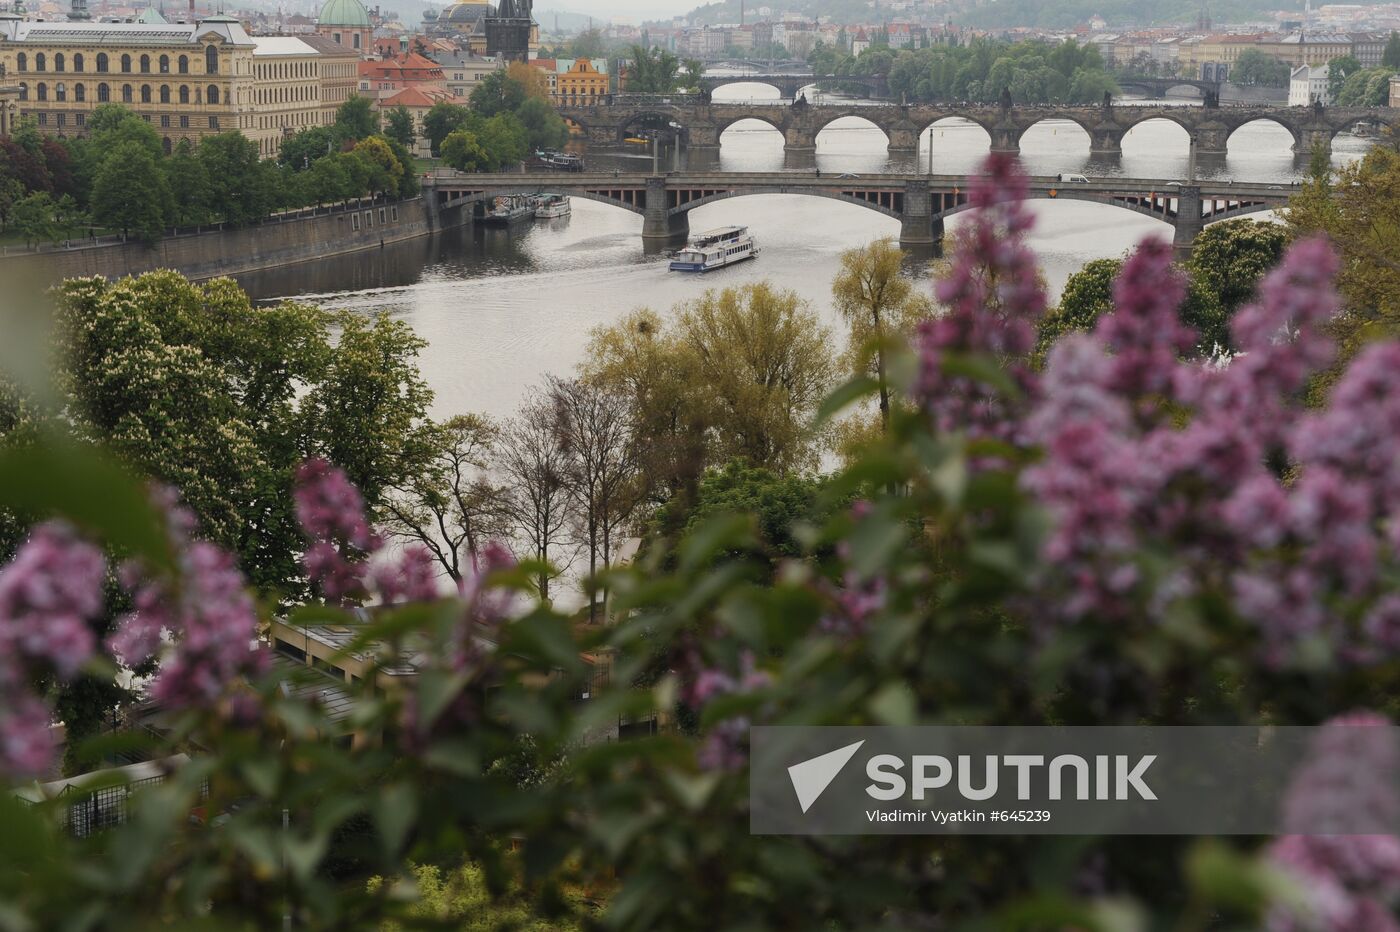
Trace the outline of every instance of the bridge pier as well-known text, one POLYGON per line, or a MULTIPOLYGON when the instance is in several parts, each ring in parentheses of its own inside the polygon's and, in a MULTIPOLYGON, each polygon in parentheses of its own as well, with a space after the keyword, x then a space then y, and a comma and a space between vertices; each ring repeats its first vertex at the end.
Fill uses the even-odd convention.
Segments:
POLYGON ((888 140, 888 153, 905 154, 917 153, 919 145, 920 130, 911 126, 887 127, 886 132, 888 140))
POLYGON ((1190 258, 1195 238, 1204 228, 1200 190, 1198 186, 1189 185, 1181 187, 1178 197, 1177 215, 1174 224, 1173 249, 1174 258, 1179 262, 1183 262, 1190 258))
POLYGON ((1203 126, 1196 129, 1193 137, 1197 156, 1227 156, 1228 146, 1229 129, 1225 127, 1209 126, 1203 126))
POLYGON ((662 176, 651 176, 646 179, 644 218, 642 237, 645 245, 683 245, 689 234, 688 214, 683 212, 674 214, 669 213, 666 178, 662 176))
POLYGON ((1330 155, 1334 133, 1330 127, 1304 127, 1299 133, 1299 137, 1294 146, 1295 153, 1309 155, 1319 147, 1323 153, 1330 155))
POLYGON ((905 183, 899 242, 900 248, 924 250, 941 248, 944 230, 942 216, 936 218, 932 217, 932 198, 928 182, 923 180, 912 180, 905 183))
POLYGON ((1022 128, 1012 125, 998 125, 992 127, 989 132, 991 138, 990 153, 1019 155, 1020 151, 1019 141, 1022 134, 1022 128))
POLYGON ((791 153, 816 152, 816 134, 804 126, 788 126, 784 131, 784 152, 791 153))
POLYGON ((1091 156, 1116 156, 1122 154, 1122 140, 1125 134, 1122 130, 1116 127, 1103 126, 1095 128, 1091 134, 1091 156))

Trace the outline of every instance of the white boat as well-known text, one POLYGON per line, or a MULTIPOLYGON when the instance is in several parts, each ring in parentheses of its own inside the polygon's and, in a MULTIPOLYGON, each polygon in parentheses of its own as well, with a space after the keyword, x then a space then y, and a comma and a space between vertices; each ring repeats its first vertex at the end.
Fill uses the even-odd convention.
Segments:
POLYGON ((546 194, 541 196, 535 211, 535 218, 540 219, 549 219, 569 216, 571 212, 571 202, 569 197, 555 194, 546 194))
POLYGON ((709 231, 694 238, 682 249, 674 254, 669 267, 671 271, 702 272, 722 267, 755 257, 759 251, 756 241, 745 226, 728 226, 709 231))
POLYGON ((495 198, 492 208, 485 213, 484 221, 489 225, 496 225, 505 226, 534 216, 535 203, 532 197, 525 195, 504 195, 495 198))

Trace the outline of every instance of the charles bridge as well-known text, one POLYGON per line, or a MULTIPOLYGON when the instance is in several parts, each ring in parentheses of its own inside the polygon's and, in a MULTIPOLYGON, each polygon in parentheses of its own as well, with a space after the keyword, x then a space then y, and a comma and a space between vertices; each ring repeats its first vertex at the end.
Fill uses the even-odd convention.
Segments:
MULTIPOLYGON (((829 198, 873 210, 900 221, 900 246, 911 249, 938 249, 942 243, 945 219, 969 208, 965 176, 890 174, 840 177, 816 172, 673 172, 665 175, 640 173, 476 174, 437 169, 424 179, 424 193, 439 210, 488 201, 498 196, 550 192, 597 201, 626 209, 643 217, 642 239, 651 246, 678 245, 689 235, 689 211, 727 198, 760 194, 793 194, 829 198)), ((1181 183, 1152 179, 1115 178, 1063 184, 1057 178, 1035 177, 1029 183, 1030 198, 1091 201, 1151 216, 1174 226, 1174 247, 1179 256, 1188 254, 1195 237, 1207 223, 1284 206, 1293 188, 1287 185, 1220 182, 1181 183)))
POLYGON ((1168 120, 1186 130, 1198 156, 1225 156, 1230 136, 1243 125, 1262 120, 1280 125, 1292 135, 1294 152, 1307 153, 1318 147, 1329 152, 1334 136, 1363 122, 1378 128, 1400 126, 1400 109, 1242 106, 1219 107, 1143 106, 1021 106, 1008 104, 880 104, 816 105, 804 103, 716 103, 699 96, 618 96, 594 106, 562 108, 559 114, 578 127, 592 146, 614 146, 644 130, 677 128, 685 145, 697 149, 718 149, 722 133, 733 124, 746 119, 763 121, 782 133, 787 152, 814 151, 818 134, 833 121, 852 116, 871 122, 886 135, 890 153, 916 153, 921 132, 940 121, 957 117, 977 123, 989 134, 992 152, 1019 154, 1022 136, 1032 127, 1046 120, 1069 120, 1087 132, 1094 156, 1120 155, 1124 136, 1135 126, 1150 120, 1168 120))

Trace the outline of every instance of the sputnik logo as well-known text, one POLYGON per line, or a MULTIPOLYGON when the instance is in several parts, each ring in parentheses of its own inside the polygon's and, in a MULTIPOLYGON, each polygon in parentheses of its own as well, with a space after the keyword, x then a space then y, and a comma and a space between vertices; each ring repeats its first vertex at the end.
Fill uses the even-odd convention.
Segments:
POLYGON ((865 742, 862 740, 788 767, 788 772, 803 813, 807 812, 865 742))

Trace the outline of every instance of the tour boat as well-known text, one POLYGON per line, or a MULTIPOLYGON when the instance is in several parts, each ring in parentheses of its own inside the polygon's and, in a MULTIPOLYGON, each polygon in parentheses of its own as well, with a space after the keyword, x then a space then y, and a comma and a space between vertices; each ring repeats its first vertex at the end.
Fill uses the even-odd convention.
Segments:
POLYGON ((755 257, 759 252, 755 239, 744 226, 728 226, 709 231, 694 238, 685 247, 674 254, 669 267, 671 271, 704 272, 755 257))
POLYGON ((494 199, 493 206, 487 212, 484 218, 484 222, 489 225, 504 226, 533 217, 535 212, 535 203, 534 198, 524 195, 503 195, 494 199))
POLYGON ((571 212, 571 203, 569 197, 556 194, 545 194, 540 196, 535 212, 535 218, 540 219, 549 219, 569 216, 571 212))

